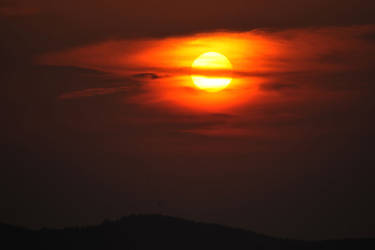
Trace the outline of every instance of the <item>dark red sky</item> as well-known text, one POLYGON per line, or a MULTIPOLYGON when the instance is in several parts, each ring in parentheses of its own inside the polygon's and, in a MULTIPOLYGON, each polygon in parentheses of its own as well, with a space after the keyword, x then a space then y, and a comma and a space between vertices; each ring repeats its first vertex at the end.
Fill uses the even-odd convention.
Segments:
MULTIPOLYGON (((1 54, 0 96, 2 119, 0 134, 1 159, 0 166, 0 221, 32 227, 57 227, 98 223, 107 218, 113 219, 131 213, 160 213, 241 227, 272 235, 305 239, 320 239, 350 237, 375 237, 374 133, 375 81, 373 66, 375 62, 375 3, 371 1, 231 1, 220 3, 216 1, 135 1, 131 3, 117 0, 101 1, 76 0, 72 1, 0 1, 1 54), (119 74, 117 56, 133 58, 134 51, 142 51, 164 39, 187 39, 199 32, 213 32, 217 31, 240 32, 246 38, 254 34, 278 48, 274 54, 270 46, 259 52, 264 57, 259 57, 270 69, 260 72, 242 65, 240 74, 260 77, 262 81, 257 87, 257 98, 246 100, 235 109, 197 110, 181 107, 173 99, 164 99, 165 88, 151 87, 168 82, 163 74, 173 74, 165 69, 144 67, 138 61, 126 60, 126 69, 136 70, 139 74, 119 74)), ((196 90, 182 88, 193 96, 196 90)))

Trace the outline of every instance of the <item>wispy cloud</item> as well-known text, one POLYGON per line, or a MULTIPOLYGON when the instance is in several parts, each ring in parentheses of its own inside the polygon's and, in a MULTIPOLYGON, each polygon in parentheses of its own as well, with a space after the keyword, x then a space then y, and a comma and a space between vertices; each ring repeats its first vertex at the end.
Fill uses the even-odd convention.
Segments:
POLYGON ((64 100, 69 99, 73 99, 87 97, 91 97, 96 96, 113 94, 121 92, 127 91, 131 88, 126 86, 125 87, 121 87, 103 88, 94 88, 81 90, 65 93, 59 96, 59 99, 64 100))

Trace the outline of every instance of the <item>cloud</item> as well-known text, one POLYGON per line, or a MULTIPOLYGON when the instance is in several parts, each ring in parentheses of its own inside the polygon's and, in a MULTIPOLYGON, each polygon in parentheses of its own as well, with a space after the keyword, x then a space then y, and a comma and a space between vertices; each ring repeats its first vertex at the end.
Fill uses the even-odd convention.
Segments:
POLYGON ((154 73, 137 73, 139 74, 135 74, 132 76, 136 78, 147 79, 157 79, 162 77, 154 73))
POLYGON ((65 93, 59 96, 59 99, 64 100, 69 99, 73 99, 85 97, 91 97, 103 95, 108 95, 117 93, 127 91, 131 88, 129 87, 116 87, 112 88, 96 88, 80 90, 71 92, 65 93))
POLYGON ((242 138, 245 136, 251 135, 248 130, 244 129, 236 128, 231 128, 220 127, 216 128, 204 128, 188 130, 183 130, 182 132, 190 133, 195 134, 213 137, 238 137, 242 138))
POLYGON ((282 91, 284 90, 297 88, 298 86, 297 84, 285 83, 266 83, 268 84, 263 84, 259 87, 263 90, 270 91, 282 91))
POLYGON ((373 45, 366 40, 363 36, 375 31, 375 26, 369 25, 365 26, 335 27, 280 30, 276 31, 258 30, 243 32, 217 32, 197 34, 189 36, 164 38, 160 39, 134 39, 114 40, 73 48, 58 52, 44 54, 37 59, 41 64, 58 65, 67 65, 93 69, 116 74, 129 74, 135 77, 149 77, 153 79, 159 78, 162 74, 167 72, 175 75, 188 74, 191 67, 191 62, 201 53, 207 50, 217 50, 226 55, 235 66, 234 71, 234 76, 266 76, 316 71, 325 72, 332 72, 367 67, 371 66, 374 59, 367 53, 374 50, 373 45))

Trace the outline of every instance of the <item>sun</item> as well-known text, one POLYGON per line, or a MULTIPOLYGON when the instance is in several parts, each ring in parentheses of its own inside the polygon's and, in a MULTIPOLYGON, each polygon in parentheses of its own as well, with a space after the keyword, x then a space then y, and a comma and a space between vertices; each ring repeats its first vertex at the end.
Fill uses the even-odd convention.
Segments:
POLYGON ((222 90, 226 88, 231 82, 232 78, 228 75, 232 69, 232 65, 228 58, 221 54, 216 52, 207 52, 202 54, 197 58, 194 61, 192 65, 192 72, 191 77, 195 85, 200 89, 210 92, 217 92, 222 90))

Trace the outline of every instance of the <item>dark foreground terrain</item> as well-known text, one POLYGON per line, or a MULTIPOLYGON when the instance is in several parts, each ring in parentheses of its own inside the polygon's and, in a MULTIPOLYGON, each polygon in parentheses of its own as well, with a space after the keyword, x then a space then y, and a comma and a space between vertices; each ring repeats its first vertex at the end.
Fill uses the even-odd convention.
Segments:
POLYGON ((261 249, 265 250, 272 249, 338 249, 342 250, 351 249, 355 250, 366 249, 375 250, 375 239, 354 239, 323 241, 303 241, 280 239, 269 237, 244 230, 231 228, 213 224, 198 223, 182 219, 156 215, 132 215, 116 221, 108 221, 96 226, 69 228, 58 230, 53 229, 31 230, 4 224, 0 224, 0 249, 49 249, 54 250, 65 249, 144 249, 170 249, 179 250, 184 249, 261 249))

